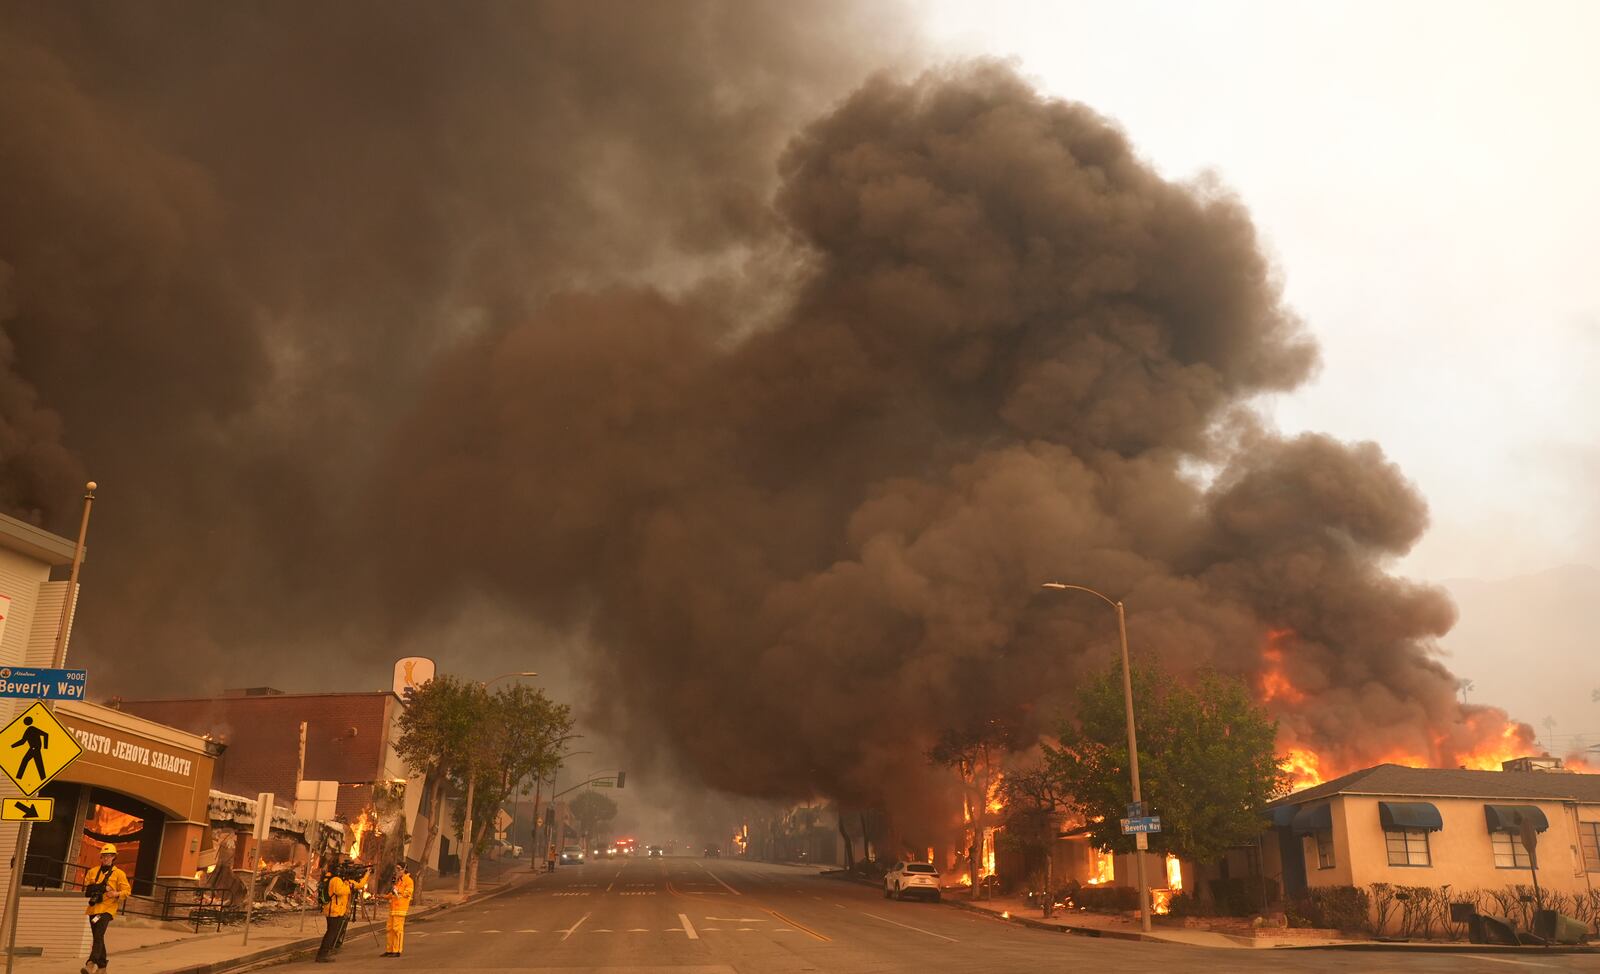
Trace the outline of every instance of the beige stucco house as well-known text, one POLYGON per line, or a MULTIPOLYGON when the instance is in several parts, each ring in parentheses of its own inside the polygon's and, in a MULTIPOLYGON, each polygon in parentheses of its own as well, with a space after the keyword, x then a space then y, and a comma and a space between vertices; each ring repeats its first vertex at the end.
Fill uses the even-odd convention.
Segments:
MULTIPOLYGON (((1268 806, 1274 824, 1262 851, 1263 869, 1289 897, 1310 887, 1383 883, 1468 890, 1531 883, 1531 859, 1521 840, 1521 822, 1530 820, 1538 835, 1536 850, 1539 883, 1543 888, 1574 892, 1586 891, 1600 884, 1600 774, 1580 774, 1561 769, 1484 771, 1411 768, 1388 764, 1365 769, 1296 793, 1268 806)), ((1507 767, 1530 767, 1525 759, 1507 767)))

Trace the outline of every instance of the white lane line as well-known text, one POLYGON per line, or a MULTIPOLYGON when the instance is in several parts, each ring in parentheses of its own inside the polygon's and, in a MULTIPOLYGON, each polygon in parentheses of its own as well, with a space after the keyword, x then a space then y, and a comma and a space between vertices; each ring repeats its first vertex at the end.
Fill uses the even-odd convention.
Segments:
POLYGON ((459 930, 450 930, 448 931, 439 931, 443 935, 460 935, 465 933, 465 931, 459 930))
POLYGON ((646 928, 631 928, 626 932, 633 933, 640 933, 649 932, 646 928))
POLYGON ((497 929, 488 929, 481 932, 488 934, 498 934, 504 932, 497 929))
POLYGON ((1554 965, 1536 963, 1527 961, 1512 960, 1503 958, 1498 958, 1480 955, 1465 955, 1473 959, 1520 966, 1554 969, 1554 965))
POLYGON ((699 936, 686 914, 680 912, 679 917, 682 929, 686 934, 689 940, 698 940, 699 936))
POLYGON ((560 941, 564 942, 588 919, 591 913, 585 913, 580 919, 569 928, 564 931, 560 941))
POLYGON ((864 915, 881 921, 887 923, 953 943, 960 942, 954 938, 922 929, 864 911, 859 911, 864 915))
POLYGON ((702 864, 697 864, 713 879, 734 895, 742 895, 742 893, 718 877, 702 864))
POLYGON ((522 929, 515 931, 518 933, 532 934, 536 934, 541 932, 535 929, 522 929))

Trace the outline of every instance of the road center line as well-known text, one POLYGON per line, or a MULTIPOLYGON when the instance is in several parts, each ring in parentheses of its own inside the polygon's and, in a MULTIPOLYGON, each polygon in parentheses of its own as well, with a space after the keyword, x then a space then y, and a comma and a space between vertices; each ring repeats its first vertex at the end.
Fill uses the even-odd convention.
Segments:
POLYGON ((1471 957, 1476 960, 1481 960, 1513 965, 1520 966, 1555 969, 1553 965, 1544 964, 1478 955, 1465 955, 1471 957))
POLYGON ((764 910, 787 925, 803 932, 822 942, 832 942, 830 938, 772 909, 763 907, 764 910))
POLYGON ((699 936, 686 914, 680 912, 679 917, 682 928, 689 940, 698 940, 699 936))
POLYGON ((561 941, 564 942, 588 919, 591 913, 586 913, 580 919, 569 928, 562 933, 561 941))
POLYGON ((718 877, 702 864, 697 863, 709 876, 729 891, 735 895, 743 895, 742 893, 718 877))
POLYGON ((959 942, 956 938, 952 938, 947 936, 929 931, 870 913, 865 911, 859 911, 864 915, 881 921, 887 923, 953 943, 959 942))

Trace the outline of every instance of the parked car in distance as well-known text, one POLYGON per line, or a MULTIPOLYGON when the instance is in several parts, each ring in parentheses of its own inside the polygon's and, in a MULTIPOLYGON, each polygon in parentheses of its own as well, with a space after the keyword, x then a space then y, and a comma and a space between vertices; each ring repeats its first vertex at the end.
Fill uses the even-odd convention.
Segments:
POLYGON ((664 856, 664 852, 661 846, 652 845, 647 848, 647 857, 652 858, 659 858, 664 856))
POLYGON ((936 868, 929 863, 915 862, 897 862, 885 875, 884 897, 893 897, 904 900, 909 896, 925 896, 936 902, 941 900, 940 877, 936 868))
POLYGON ((709 858, 715 858, 720 857, 720 846, 715 844, 709 844, 704 847, 704 857, 709 858))

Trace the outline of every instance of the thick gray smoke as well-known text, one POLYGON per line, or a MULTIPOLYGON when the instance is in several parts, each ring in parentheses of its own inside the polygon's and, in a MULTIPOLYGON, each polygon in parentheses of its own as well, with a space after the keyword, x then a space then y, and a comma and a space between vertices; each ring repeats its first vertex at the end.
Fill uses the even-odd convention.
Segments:
MULTIPOLYGON (((777 153, 797 128, 866 75, 868 64, 895 57, 900 18, 890 5, 687 2, 258 2, 0 3, 0 501, 7 511, 71 533, 86 472, 103 484, 73 659, 93 665, 98 693, 144 694, 203 685, 371 680, 396 651, 374 624, 369 580, 373 541, 359 535, 375 457, 440 352, 521 319, 555 289, 621 281, 721 289, 731 300, 788 272, 785 238, 770 209, 777 153), (716 269, 766 265, 760 280, 716 269)), ((431 518, 474 508, 466 497, 431 518)))
POLYGON ((1159 179, 1114 127, 1085 107, 1041 97, 1006 67, 985 63, 857 84, 901 28, 857 4, 702 3, 4 4, 0 51, 0 329, 0 504, 67 530, 85 469, 105 483, 74 658, 94 668, 98 690, 130 694, 249 682, 338 683, 421 628, 483 605, 593 640, 594 715, 609 731, 730 792, 874 802, 892 789, 930 788, 922 752, 941 728, 1014 715, 1038 729, 1113 644, 1115 626, 1099 602, 1038 592, 1049 577, 1088 583, 1127 599, 1135 647, 1181 670, 1209 663, 1272 687, 1290 739, 1339 766, 1401 752, 1445 763, 1500 733, 1503 714, 1459 707, 1432 643, 1453 621, 1447 600, 1385 573, 1425 527, 1423 502, 1374 446, 1276 437, 1251 421, 1250 397, 1295 388, 1315 367, 1316 351, 1286 308, 1242 206, 1219 188, 1159 179))
POLYGON ((662 737, 715 785, 776 795, 818 792, 863 802, 924 782, 923 750, 941 729, 1019 715, 1036 727, 1055 713, 1078 674, 1104 663, 1115 625, 1101 603, 1039 594, 1045 578, 1091 583, 1128 600, 1137 647, 1182 671, 1205 663, 1261 681, 1278 669, 1292 696, 1276 700, 1292 742, 1322 752, 1326 769, 1397 752, 1455 762, 1504 722, 1498 711, 1463 715, 1433 643, 1454 621, 1443 594, 1389 577, 1383 566, 1416 542, 1427 520, 1422 499, 1376 448, 1309 436, 1285 441, 1255 427, 1243 406, 1256 393, 1294 388, 1315 367, 1316 351, 1286 308, 1242 206, 1215 187, 1164 182, 1135 156, 1123 134, 1085 107, 1043 98, 1004 66, 977 65, 929 73, 912 84, 876 79, 798 136, 783 157, 779 213, 809 251, 809 274, 787 314, 746 336, 739 306, 671 300, 645 289, 559 295, 521 327, 472 344, 448 360, 389 458, 384 522, 419 525, 413 547, 387 563, 405 605, 438 586, 441 565, 477 564, 454 584, 501 591, 549 617, 586 621, 606 649, 598 668, 613 722, 642 740, 662 737), (1266 633, 1278 629, 1283 663, 1266 659, 1266 633), (465 497, 482 516, 447 516, 465 497))

